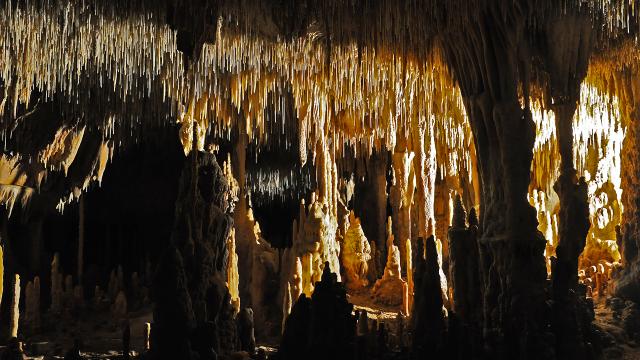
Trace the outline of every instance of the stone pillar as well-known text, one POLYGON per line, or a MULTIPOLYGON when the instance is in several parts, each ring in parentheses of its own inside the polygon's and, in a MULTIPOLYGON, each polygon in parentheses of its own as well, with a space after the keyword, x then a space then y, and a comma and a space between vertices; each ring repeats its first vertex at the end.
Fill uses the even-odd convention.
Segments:
POLYGON ((10 280, 10 288, 12 292, 11 294, 12 296, 10 300, 10 316, 9 323, 10 321, 9 336, 12 337, 18 337, 19 319, 20 313, 19 309, 20 297, 20 277, 18 274, 14 274, 10 280))
POLYGON ((0 310, 2 307, 3 292, 4 284, 4 258, 3 247, 1 243, 0 245, 0 310))
POLYGON ((527 100, 523 110, 519 101, 518 87, 525 89, 524 97, 528 100, 528 69, 524 65, 531 59, 518 48, 524 40, 527 12, 517 3, 505 3, 488 2, 483 5, 477 17, 470 19, 445 36, 442 42, 446 58, 459 84, 475 142, 481 186, 480 222, 481 266, 483 278, 483 332, 486 357, 517 358, 524 354, 531 358, 546 358, 550 345, 543 335, 548 327, 545 316, 546 307, 545 286, 547 276, 544 256, 545 240, 538 234, 535 210, 527 202, 535 130, 527 100))
POLYGON ((451 299, 452 308, 460 319, 467 324, 474 325, 478 323, 479 319, 477 310, 481 305, 480 290, 479 286, 480 282, 478 261, 477 226, 477 220, 475 216, 475 211, 472 207, 469 217, 469 228, 466 224, 466 213, 461 198, 457 194, 454 204, 454 209, 452 225, 448 232, 449 245, 449 285, 451 286, 453 295, 451 299))
POLYGON ((40 326, 40 279, 36 276, 32 282, 28 282, 25 292, 25 323, 31 334, 35 334, 39 330, 40 326))
POLYGON ((428 357, 441 358, 445 357, 444 348, 444 332, 445 328, 443 308, 443 298, 441 288, 438 261, 438 256, 434 237, 430 236, 425 243, 420 239, 417 250, 414 254, 415 264, 415 296, 411 320, 412 320, 413 335, 411 347, 411 358, 415 359, 428 357))
POLYGON ((414 152, 395 152, 392 157, 394 177, 394 182, 390 191, 390 197, 392 209, 393 227, 396 244, 399 247, 403 274, 406 274, 407 261, 406 252, 406 241, 411 239, 411 206, 413 199, 415 184, 415 176, 413 168, 413 164, 414 152))
POLYGON ((59 254, 55 253, 51 265, 51 289, 50 287, 51 303, 50 308, 52 313, 58 314, 62 312, 63 308, 63 297, 64 289, 63 291, 64 276, 60 270, 60 265, 59 254))
POLYGON ((84 253, 85 231, 85 196, 82 196, 79 201, 79 218, 78 237, 77 260, 77 275, 78 283, 82 286, 82 281, 84 261, 84 253))

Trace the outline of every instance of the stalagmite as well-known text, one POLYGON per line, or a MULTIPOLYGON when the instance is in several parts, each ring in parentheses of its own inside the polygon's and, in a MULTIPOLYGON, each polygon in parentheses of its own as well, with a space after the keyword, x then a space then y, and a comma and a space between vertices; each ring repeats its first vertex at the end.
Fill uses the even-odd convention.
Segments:
POLYGON ((128 310, 126 294, 121 290, 116 297, 114 303, 112 307, 112 314, 115 320, 118 322, 126 318, 128 310))
POLYGON ((84 262, 84 254, 85 232, 85 197, 81 197, 79 204, 79 217, 78 222, 79 226, 78 233, 78 238, 77 261, 77 277, 80 285, 82 281, 84 262))
POLYGON ((398 247, 394 245, 390 245, 388 251, 388 256, 383 277, 376 282, 372 289, 372 301, 391 306, 401 306, 406 311, 406 304, 407 300, 406 296, 408 291, 406 282, 402 279, 401 274, 400 255, 398 247))
POLYGON ((480 318, 479 305, 481 300, 479 287, 480 279, 478 275, 480 270, 478 262, 479 258, 477 239, 477 220, 473 207, 469 214, 469 227, 466 223, 466 213, 460 196, 456 194, 452 225, 448 232, 449 244, 449 283, 452 289, 452 308, 463 322, 476 325, 480 318))
POLYGON ((149 352, 151 349, 150 342, 151 324, 147 322, 145 322, 143 330, 143 344, 145 353, 149 352))
POLYGON ((437 252, 434 237, 430 236, 424 243, 420 238, 415 255, 416 262, 415 271, 415 299, 411 317, 413 332, 413 337, 411 346, 412 358, 419 358, 427 356, 438 358, 444 356, 444 326, 443 299, 439 276, 439 269, 437 259, 437 252))
POLYGON ((413 273, 413 264, 412 243, 410 239, 407 239, 405 246, 407 265, 406 274, 407 272, 407 287, 404 304, 404 314, 409 315, 409 311, 413 308, 414 288, 413 273))
POLYGON ((415 185, 415 177, 413 165, 413 159, 415 154, 412 152, 395 152, 393 156, 394 183, 390 191, 390 199, 392 206, 393 216, 394 234, 397 239, 397 245, 400 250, 401 263, 404 269, 403 274, 407 269, 406 244, 411 238, 411 205, 413 200, 415 185))
POLYGON ((229 237, 227 241, 227 250, 230 257, 227 266, 226 272, 227 276, 226 283, 230 293, 231 299, 232 304, 235 312, 238 313, 240 310, 240 296, 238 287, 239 285, 238 262, 238 256, 236 252, 235 235, 235 230, 233 229, 229 232, 229 237))
MULTIPOLYGON (((242 357, 237 346, 253 352, 250 327, 259 341, 274 342, 282 335, 280 358, 429 357, 496 359, 598 358, 612 355, 600 348, 611 345, 608 328, 593 325, 625 301, 640 302, 640 132, 639 128, 640 0, 265 1, 261 0, 172 1, 46 1, 5 1, 0 4, 0 134, 1 277, 16 274, 42 275, 40 258, 51 249, 60 249, 51 262, 51 317, 51 323, 108 308, 113 303, 114 318, 127 317, 122 305, 129 293, 129 311, 149 311, 144 288, 151 280, 151 271, 125 285, 123 268, 129 274, 154 265, 152 357, 177 359, 242 357), (375 311, 357 312, 363 329, 369 316, 380 316, 380 326, 356 333, 349 297, 360 306, 390 304, 412 318, 410 327, 397 329, 375 311), (137 170, 152 179, 139 190, 127 170, 137 170), (95 287, 94 306, 83 307, 83 286, 95 287), (119 229, 116 243, 96 226, 119 229), (66 210, 78 219, 53 218, 50 212, 66 210), (126 199, 113 199, 113 186, 125 188, 126 199), (99 288, 114 263, 105 296, 99 288), (299 213, 289 234, 289 223, 301 198, 299 213), (364 340, 378 351, 359 351, 364 340), (361 296, 371 284, 372 301, 361 296), (396 347, 411 342, 411 354, 396 347), (111 161, 116 175, 104 172, 111 161), (346 219, 350 209, 361 217, 346 219), (166 170, 177 164, 183 173, 166 170)), ((25 320, 34 323, 36 281, 28 284, 25 320)), ((637 306, 628 306, 622 322, 633 327, 637 306)), ((0 298, 15 291, 0 285, 0 298)))
POLYGON ((0 244, 0 306, 2 305, 4 280, 4 261, 3 246, 4 245, 0 244))
POLYGON ((345 280, 347 287, 351 290, 360 290, 368 285, 367 275, 368 271, 368 263, 371 257, 371 249, 369 242, 365 236, 360 223, 360 219, 356 218, 352 211, 349 216, 349 227, 344 237, 341 256, 342 256, 342 263, 346 276, 345 280))
POLYGON ((377 209, 376 215, 377 213, 376 223, 378 227, 376 242, 379 252, 377 266, 379 272, 378 276, 381 276, 380 270, 383 270, 386 258, 386 241, 387 237, 385 231, 385 221, 387 217, 386 212, 387 195, 386 188, 386 157, 380 155, 375 159, 379 160, 373 164, 375 169, 373 174, 377 209))
POLYGON ((241 345, 241 350, 246 351, 251 354, 255 353, 256 344, 256 340, 254 335, 254 331, 253 312, 251 308, 243 308, 239 314, 238 323, 238 327, 239 337, 241 345))
POLYGON ((33 280, 33 282, 28 282, 26 287, 25 294, 25 319, 24 321, 30 333, 35 334, 39 330, 41 325, 40 310, 40 279, 36 276, 33 280))
POLYGON ((61 313, 63 309, 63 305, 64 287, 63 289, 64 275, 60 271, 60 265, 59 254, 55 253, 51 265, 51 308, 50 308, 53 313, 61 313))
POLYGON ((336 274, 331 273, 329 264, 325 264, 321 280, 317 286, 310 300, 303 294, 294 306, 290 315, 286 322, 285 329, 280 346, 279 357, 285 360, 299 359, 308 356, 315 359, 332 358, 353 358, 355 354, 355 341, 357 330, 357 319, 352 315, 353 305, 348 302, 345 289, 337 279, 336 274))
POLYGON ((18 332, 20 312, 19 308, 21 291, 20 281, 20 277, 18 274, 14 274, 10 282, 13 292, 13 297, 10 299, 11 303, 10 302, 9 336, 14 338, 18 336, 18 332))

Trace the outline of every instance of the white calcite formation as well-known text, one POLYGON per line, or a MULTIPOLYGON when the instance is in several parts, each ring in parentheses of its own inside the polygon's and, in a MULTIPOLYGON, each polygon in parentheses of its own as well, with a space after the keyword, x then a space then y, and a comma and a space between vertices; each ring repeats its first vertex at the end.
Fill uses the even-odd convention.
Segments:
POLYGON ((356 290, 362 289, 368 285, 367 275, 368 271, 368 263, 371 258, 371 247, 364 233, 359 219, 351 212, 349 216, 349 226, 344 237, 341 257, 344 270, 346 284, 349 289, 356 290))

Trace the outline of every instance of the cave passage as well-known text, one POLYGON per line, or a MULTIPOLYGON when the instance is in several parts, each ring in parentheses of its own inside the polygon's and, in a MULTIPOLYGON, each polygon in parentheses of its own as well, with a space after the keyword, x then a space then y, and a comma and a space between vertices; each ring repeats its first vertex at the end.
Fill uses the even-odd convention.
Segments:
POLYGON ((0 359, 149 359, 153 360, 276 359, 414 360, 423 359, 640 359, 640 3, 636 0, 458 0, 436 1, 189 0, 87 1, 40 0, 0 2, 0 351, 0 359))

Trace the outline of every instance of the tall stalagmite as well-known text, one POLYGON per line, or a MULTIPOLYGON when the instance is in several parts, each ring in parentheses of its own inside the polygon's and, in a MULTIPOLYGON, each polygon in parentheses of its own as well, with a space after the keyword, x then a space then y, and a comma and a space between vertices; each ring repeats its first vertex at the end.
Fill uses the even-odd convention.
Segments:
POLYGON ((524 30, 529 4, 525 1, 517 1, 509 4, 489 2, 479 8, 475 17, 463 26, 446 34, 443 43, 449 63, 459 83, 473 133, 478 159, 478 170, 481 178, 480 241, 481 267, 483 271, 484 323, 484 340, 488 353, 505 358, 516 358, 525 353, 530 358, 542 358, 551 356, 548 352, 549 345, 545 339, 547 316, 544 289, 546 278, 546 269, 543 255, 545 241, 537 231, 536 214, 527 199, 535 131, 527 99, 528 91, 526 81, 524 85, 525 109, 521 109, 518 93, 519 80, 527 78, 527 54, 524 47, 524 30))

